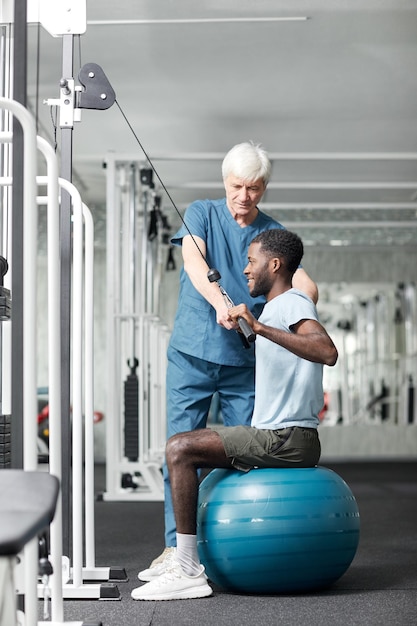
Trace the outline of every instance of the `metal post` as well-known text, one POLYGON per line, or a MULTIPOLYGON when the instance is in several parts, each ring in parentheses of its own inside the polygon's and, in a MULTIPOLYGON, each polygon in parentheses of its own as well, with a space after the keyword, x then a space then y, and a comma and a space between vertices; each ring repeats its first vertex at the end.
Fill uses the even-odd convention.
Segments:
MULTIPOLYGON (((70 537, 71 503, 70 499, 71 487, 70 483, 71 451, 70 383, 70 353, 71 311, 71 262, 72 256, 71 233, 71 198, 67 191, 61 188, 60 238, 61 262, 61 404, 62 467, 62 483, 63 553, 70 554, 70 537)), ((72 182, 72 160, 73 126, 61 128, 61 178, 72 182)), ((62 78, 72 78, 73 72, 73 35, 63 35, 62 78)))
MULTIPOLYGON (((13 119, 13 163, 12 218, 11 290, 13 297, 12 352, 11 365, 12 371, 11 394, 12 421, 11 426, 11 468, 23 468, 23 462, 23 352, 23 282, 24 278, 23 265, 23 192, 24 187, 23 154, 23 130, 15 115, 13 119)), ((26 0, 15 0, 14 15, 14 32, 13 51, 14 63, 13 86, 13 99, 26 107, 27 61, 27 15, 26 0)))

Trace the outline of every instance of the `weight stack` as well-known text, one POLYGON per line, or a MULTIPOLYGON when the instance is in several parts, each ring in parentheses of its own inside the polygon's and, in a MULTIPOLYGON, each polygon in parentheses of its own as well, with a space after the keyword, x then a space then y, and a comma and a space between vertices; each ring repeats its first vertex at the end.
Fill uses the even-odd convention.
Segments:
POLYGON ((139 384, 137 375, 133 371, 137 368, 131 368, 131 372, 127 377, 124 383, 124 453, 130 462, 137 461, 139 453, 138 445, 139 423, 138 407, 139 395, 139 384))
POLYGON ((1 285, 0 286, 0 321, 5 321, 11 319, 11 304, 10 291, 1 285))
POLYGON ((415 416, 414 417, 415 395, 415 389, 412 376, 410 374, 409 379, 407 394, 407 424, 413 424, 415 416))
POLYGON ((11 467, 11 415, 0 415, 0 469, 7 469, 11 467))

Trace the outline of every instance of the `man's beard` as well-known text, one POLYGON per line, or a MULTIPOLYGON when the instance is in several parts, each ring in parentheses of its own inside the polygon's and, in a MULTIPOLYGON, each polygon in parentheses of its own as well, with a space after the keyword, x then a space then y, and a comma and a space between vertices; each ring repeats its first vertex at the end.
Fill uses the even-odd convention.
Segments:
POLYGON ((269 292, 272 286, 272 281, 269 276, 265 275, 263 277, 258 279, 254 285, 254 287, 250 294, 253 298, 260 296, 265 295, 269 292))

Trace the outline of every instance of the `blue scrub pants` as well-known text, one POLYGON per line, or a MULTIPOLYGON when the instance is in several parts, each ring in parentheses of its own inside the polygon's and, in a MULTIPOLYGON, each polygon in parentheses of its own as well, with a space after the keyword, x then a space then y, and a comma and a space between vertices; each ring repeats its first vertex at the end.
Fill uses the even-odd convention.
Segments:
MULTIPOLYGON (((182 353, 169 346, 167 354, 168 359, 167 372, 167 438, 182 432, 205 428, 213 394, 217 391, 224 425, 231 426, 242 424, 250 425, 254 403, 254 368, 220 365, 182 353)), ((165 517, 165 543, 167 547, 176 546, 176 528, 168 470, 164 461, 163 471, 164 477, 165 517)))

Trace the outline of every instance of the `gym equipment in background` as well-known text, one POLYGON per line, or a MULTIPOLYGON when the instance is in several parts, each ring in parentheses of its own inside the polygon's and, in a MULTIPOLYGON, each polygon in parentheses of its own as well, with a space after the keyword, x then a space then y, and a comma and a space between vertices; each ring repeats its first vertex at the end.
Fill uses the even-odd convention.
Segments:
POLYGON ((106 163, 107 193, 107 348, 108 375, 106 419, 106 489, 102 498, 109 501, 120 500, 162 501, 164 497, 162 467, 166 437, 166 402, 165 393, 166 355, 170 332, 168 327, 159 316, 161 278, 166 266, 162 257, 169 247, 168 224, 160 209, 160 198, 154 187, 152 170, 144 166, 144 162, 119 159, 109 153, 106 163))

